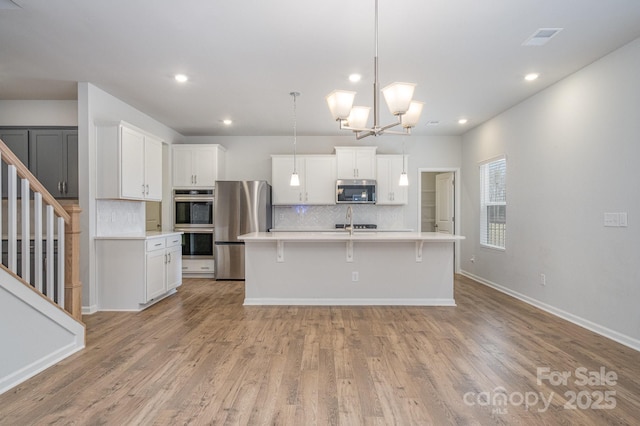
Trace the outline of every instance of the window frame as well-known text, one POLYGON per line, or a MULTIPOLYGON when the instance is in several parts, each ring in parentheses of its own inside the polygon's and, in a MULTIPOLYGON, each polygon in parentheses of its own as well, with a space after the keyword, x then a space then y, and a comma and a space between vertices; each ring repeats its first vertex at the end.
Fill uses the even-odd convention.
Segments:
POLYGON ((501 155, 489 159, 479 163, 479 175, 480 195, 479 206, 480 210, 479 219, 479 241, 481 247, 502 251, 505 251, 507 246, 506 236, 507 212, 507 159, 506 155, 501 155), (490 196, 488 187, 489 183, 486 181, 490 179, 488 175, 490 165, 499 162, 504 162, 504 181, 503 185, 504 197, 504 201, 490 201, 486 199, 490 196), (498 229, 497 232, 502 234, 498 243, 490 236, 488 219, 490 215, 487 211, 491 206, 504 206, 504 221, 502 225, 502 229, 498 229), (498 244, 502 241, 502 245, 498 244))

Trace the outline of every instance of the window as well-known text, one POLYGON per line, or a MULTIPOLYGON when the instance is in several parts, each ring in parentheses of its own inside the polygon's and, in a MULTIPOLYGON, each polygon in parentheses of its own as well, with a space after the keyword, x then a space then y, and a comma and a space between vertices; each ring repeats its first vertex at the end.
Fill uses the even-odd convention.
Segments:
POLYGON ((480 243, 484 246, 501 249, 505 249, 506 225, 506 157, 500 157, 488 161, 480 165, 480 243))

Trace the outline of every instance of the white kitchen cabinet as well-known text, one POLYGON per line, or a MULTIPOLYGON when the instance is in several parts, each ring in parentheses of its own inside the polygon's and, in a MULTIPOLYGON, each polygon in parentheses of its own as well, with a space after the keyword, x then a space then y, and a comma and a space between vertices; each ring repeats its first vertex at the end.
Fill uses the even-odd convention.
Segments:
POLYGON ((336 169, 335 156, 329 155, 302 155, 296 156, 296 167, 300 180, 300 185, 296 187, 290 186, 290 178, 293 171, 294 163, 293 155, 272 155, 272 205, 330 205, 335 204, 335 193, 336 169))
POLYGON ((160 300, 173 292, 182 282, 181 233, 170 233, 157 235, 150 237, 96 237, 97 267, 97 280, 99 291, 99 310, 141 310, 160 300))
POLYGON ((166 252, 167 256, 166 273, 167 291, 173 290, 182 284, 182 249, 180 236, 177 236, 177 245, 169 246, 169 239, 167 239, 167 247, 166 252))
POLYGON ((125 122, 121 122, 114 124, 101 124, 97 126, 97 183, 97 199, 122 199, 156 201, 162 201, 162 141, 156 137, 145 132, 125 122))
POLYGON ((186 145, 172 145, 173 156, 172 179, 173 187, 178 188, 189 188, 214 187, 216 180, 224 179, 224 164, 225 149, 221 145, 215 144, 200 145, 196 144, 190 144, 186 145))
POLYGON ((376 153, 377 147, 335 147, 337 174, 337 179, 376 179, 376 153))
MULTIPOLYGON (((377 199, 376 204, 381 205, 404 205, 408 203, 408 187, 399 185, 399 179, 403 169, 403 155, 377 155, 376 161, 377 163, 377 175, 376 179, 377 183, 376 194, 377 199)), ((406 155, 404 161, 406 166, 409 160, 406 155)))

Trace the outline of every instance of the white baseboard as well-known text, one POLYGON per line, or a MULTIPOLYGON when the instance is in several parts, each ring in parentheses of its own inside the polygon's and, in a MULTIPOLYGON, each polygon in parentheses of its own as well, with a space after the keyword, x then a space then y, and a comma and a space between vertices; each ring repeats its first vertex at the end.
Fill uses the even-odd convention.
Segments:
POLYGON ((75 353, 81 350, 86 346, 81 342, 75 342, 62 348, 55 352, 48 355, 13 373, 8 376, 0 378, 0 394, 5 392, 61 361, 75 353))
POLYGON ((640 340, 636 339, 613 330, 550 305, 480 277, 465 271, 460 271, 460 274, 489 287, 520 300, 524 302, 575 324, 626 346, 640 352, 640 340))
POLYGON ((310 298, 245 298, 244 305, 277 305, 324 306, 362 306, 366 305, 389 306, 456 306, 454 299, 332 299, 310 298))
POLYGON ((95 313, 99 311, 98 310, 97 305, 93 305, 89 306, 83 306, 82 309, 82 314, 85 315, 90 315, 95 313))

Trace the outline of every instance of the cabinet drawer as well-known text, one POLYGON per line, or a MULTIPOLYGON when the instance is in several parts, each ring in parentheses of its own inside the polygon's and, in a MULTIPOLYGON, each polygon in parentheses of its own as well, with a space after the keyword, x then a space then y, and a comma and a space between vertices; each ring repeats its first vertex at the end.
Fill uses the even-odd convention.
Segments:
POLYGON ((146 245, 146 250, 149 251, 153 251, 166 248, 165 247, 165 239, 163 238, 155 238, 147 240, 146 245))
POLYGON ((182 241, 181 235, 175 235, 170 237, 166 237, 165 242, 167 248, 176 246, 181 245, 182 241))

